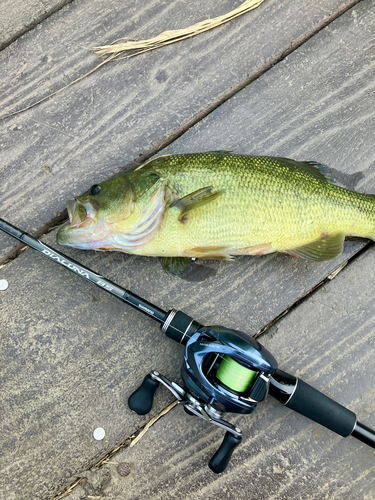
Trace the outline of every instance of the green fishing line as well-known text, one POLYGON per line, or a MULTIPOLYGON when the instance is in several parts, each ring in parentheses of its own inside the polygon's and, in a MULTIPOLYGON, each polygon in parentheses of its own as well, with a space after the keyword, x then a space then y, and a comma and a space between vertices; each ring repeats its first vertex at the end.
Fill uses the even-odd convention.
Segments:
POLYGON ((256 376, 257 372, 249 369, 243 366, 227 355, 225 355, 217 371, 216 375, 219 380, 228 387, 233 390, 237 392, 243 392, 247 389, 254 378, 256 376))

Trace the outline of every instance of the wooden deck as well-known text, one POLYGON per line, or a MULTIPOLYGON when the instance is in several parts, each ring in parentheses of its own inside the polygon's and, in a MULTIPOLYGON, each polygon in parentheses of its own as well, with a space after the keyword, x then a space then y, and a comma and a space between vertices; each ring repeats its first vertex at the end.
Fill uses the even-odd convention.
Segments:
MULTIPOLYGON (((173 400, 166 390, 158 390, 152 413, 142 418, 129 411, 126 399, 152 368, 178 382, 183 349, 162 336, 155 323, 28 249, 21 253, 14 240, 0 233, 0 279, 7 279, 9 288, 0 292, 0 430, 0 500, 50 500, 81 478, 86 478, 66 496, 71 500, 98 499, 275 499, 375 499, 375 451, 353 438, 344 439, 269 400, 249 416, 228 415, 228 420, 242 427, 245 437, 224 474, 214 476, 206 464, 220 443, 224 432, 175 408, 155 423, 134 447, 129 447, 129 438, 173 400), (118 474, 119 463, 129 463, 132 472, 124 478, 118 474), (91 434, 99 426, 106 430, 105 440, 95 441, 91 434)), ((224 150, 247 154, 270 154, 326 163, 339 184, 363 192, 375 193, 375 8, 372 1, 324 0, 266 0, 259 8, 217 29, 178 44, 107 65, 79 83, 28 111, 0 121, 0 216, 56 246, 54 226, 64 218, 65 202, 94 184, 122 170, 130 162, 147 160, 156 154, 224 150)), ((62 249, 73 258, 167 310, 180 308, 204 324, 221 324, 260 336, 260 341, 277 357, 280 367, 299 376, 356 413, 361 422, 375 429, 374 244, 359 240, 346 242, 344 254, 332 262, 310 263, 279 254, 260 258, 238 258, 232 262, 203 261, 191 281, 166 276, 157 259, 112 253, 104 254, 62 249)), ((230 11, 235 6, 228 0, 218 2, 83 0, 10 3, 0 3, 0 116, 25 107, 95 67, 99 59, 83 47, 108 43, 119 37, 144 38, 230 11)))

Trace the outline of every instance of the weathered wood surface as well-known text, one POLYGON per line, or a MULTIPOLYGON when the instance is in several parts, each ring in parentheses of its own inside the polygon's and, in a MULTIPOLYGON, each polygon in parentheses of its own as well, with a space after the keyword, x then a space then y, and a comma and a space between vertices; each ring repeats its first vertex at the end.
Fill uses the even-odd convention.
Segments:
MULTIPOLYGON (((95 181, 99 181, 115 173, 125 164, 146 151, 155 151, 154 146, 197 113, 207 107, 233 87, 245 81, 292 48, 291 42, 313 33, 315 28, 336 12, 358 0, 320 0, 316 2, 293 0, 268 0, 257 9, 217 29, 186 41, 130 59, 111 63, 81 82, 29 111, 0 122, 0 173, 1 215, 32 232, 38 230, 65 208, 65 201, 84 191, 95 181)), ((1 82, 0 87, 0 115, 22 108, 59 89, 95 67, 101 60, 84 48, 111 42, 119 37, 142 38, 153 36, 167 29, 179 28, 230 11, 234 6, 233 0, 222 0, 218 2, 150 1, 142 5, 135 0, 124 2, 95 0, 77 0, 59 11, 0 53, 1 82)), ((0 233, 0 259, 13 249, 16 242, 0 233)))
MULTIPOLYGON (((0 479, 7 500, 48 498, 71 480, 74 475, 92 465, 101 456, 115 447, 146 420, 135 416, 127 409, 126 398, 150 369, 158 369, 173 379, 178 379, 182 349, 163 337, 151 321, 36 254, 29 250, 1 269, 1 277, 9 280, 9 289, 0 295, 1 339, 0 360, 3 390, 0 412, 2 425, 0 479), (94 442, 91 432, 99 425, 106 429, 106 441, 94 442)), ((374 192, 371 149, 373 142, 374 66, 372 25, 375 13, 370 2, 365 1, 339 19, 280 64, 231 100, 222 114, 220 108, 175 144, 183 150, 214 149, 233 149, 239 152, 266 152, 320 160, 343 172, 341 182, 374 192), (219 148, 215 141, 215 136, 224 139, 219 148)), ((285 256, 271 256, 260 259, 240 258, 231 263, 205 262, 200 274, 210 268, 217 272, 203 283, 173 279, 164 274, 157 260, 114 254, 94 254, 72 250, 67 253, 102 274, 166 309, 173 307, 184 310, 205 324, 220 323, 254 334, 311 289, 335 267, 358 249, 358 243, 348 242, 345 255, 333 263, 312 264, 285 256)), ((23 220, 10 217, 10 206, 1 214, 26 228, 33 215, 24 200, 23 220)), ((206 440, 199 456, 206 464, 206 458, 217 446, 219 434, 206 430, 212 446, 206 451, 206 440)), ((159 391, 153 415, 170 400, 165 391, 159 391)), ((68 198, 61 171, 54 181, 61 191, 61 203, 68 198)), ((21 186, 26 198, 35 194, 26 185, 37 171, 31 169, 21 186)), ((48 140, 43 147, 37 139, 33 149, 40 155, 47 154, 48 140)), ((113 169, 109 168, 92 167, 95 173, 104 177, 113 169)), ((202 475, 200 485, 202 492, 210 488, 210 482, 202 475)), ((299 451, 290 446, 291 464, 297 460, 299 451)), ((257 417, 261 428, 269 428, 268 419, 261 423, 262 408, 257 417)), ((305 497, 300 483, 296 488, 295 498, 305 497)), ((81 167, 88 169, 88 149, 84 150, 86 161, 81 167)), ((197 452, 194 439, 188 438, 192 451, 197 452)), ((94 181, 92 172, 87 172, 86 183, 94 181)), ((14 205, 21 207, 21 198, 13 197, 14 205)), ((38 197, 32 205, 33 212, 41 201, 38 197)), ((173 417, 173 426, 179 427, 179 419, 173 417)), ((150 469, 149 482, 157 480, 150 469)), ((53 232, 45 241, 54 243, 53 232)), ((322 442, 321 453, 329 453, 322 442)), ((45 214, 33 227, 46 220, 45 214)), ((181 460, 185 454, 177 455, 175 461, 181 460)), ((196 474, 192 467, 185 474, 196 474)), ((23 155, 27 145, 23 142, 23 155)))
POLYGON ((73 0, 23 0, 19 2, 12 0, 1 0, 0 5, 0 50, 2 50, 28 31, 32 29, 54 13, 73 0))
MULTIPOLYGON (((237 499, 241 500, 330 499, 370 500, 375 498, 375 450, 352 437, 343 438, 282 406, 269 396, 268 401, 260 405, 252 415, 244 416, 227 415, 229 420, 242 428, 244 436, 242 443, 235 451, 227 469, 222 475, 215 475, 207 468, 207 463, 222 441, 224 432, 197 418, 190 417, 179 407, 175 408, 155 424, 134 447, 119 452, 107 465, 86 474, 88 483, 80 487, 69 496, 70 500, 83 500, 89 494, 108 499, 155 500, 169 500, 177 497, 185 499, 237 499), (131 474, 123 478, 116 471, 119 463, 128 463, 131 468, 131 474), (109 477, 107 485, 102 479, 109 477)), ((261 337, 260 342, 276 356, 282 369, 296 375, 355 412, 359 421, 370 427, 375 428, 375 384, 374 363, 375 347, 374 334, 375 322, 374 265, 375 251, 374 247, 363 254, 337 276, 282 319, 272 333, 261 337)))

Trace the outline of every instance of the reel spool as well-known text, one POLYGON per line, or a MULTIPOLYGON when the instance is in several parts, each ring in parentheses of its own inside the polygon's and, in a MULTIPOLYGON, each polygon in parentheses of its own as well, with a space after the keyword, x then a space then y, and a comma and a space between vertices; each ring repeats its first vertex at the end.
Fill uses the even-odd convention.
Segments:
POLYGON ((257 372, 249 369, 235 361, 234 359, 227 355, 225 355, 222 360, 216 374, 217 379, 225 385, 228 388, 236 392, 241 393, 245 392, 249 387, 252 382, 257 374, 257 372))
POLYGON ((242 332, 216 326, 207 328, 201 328, 187 341, 181 375, 185 386, 189 393, 207 405, 222 413, 226 412, 239 413, 250 413, 255 409, 256 405, 264 400, 267 394, 271 375, 277 370, 277 363, 273 356, 262 346, 256 341, 242 332))

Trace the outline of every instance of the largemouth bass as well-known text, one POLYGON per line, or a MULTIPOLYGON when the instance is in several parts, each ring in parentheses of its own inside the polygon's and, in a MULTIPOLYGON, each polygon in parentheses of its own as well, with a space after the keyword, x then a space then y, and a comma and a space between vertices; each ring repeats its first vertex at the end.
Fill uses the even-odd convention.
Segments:
POLYGON ((77 248, 107 251, 114 250, 140 255, 161 257, 163 266, 171 274, 183 274, 189 267, 192 258, 213 259, 230 259, 236 255, 262 255, 279 252, 317 261, 333 259, 342 253, 345 235, 375 239, 375 197, 350 191, 329 182, 326 167, 315 162, 299 162, 284 158, 235 155, 229 152, 202 153, 161 156, 133 170, 93 186, 81 196, 67 203, 69 221, 61 227, 57 235, 57 243, 77 248))

